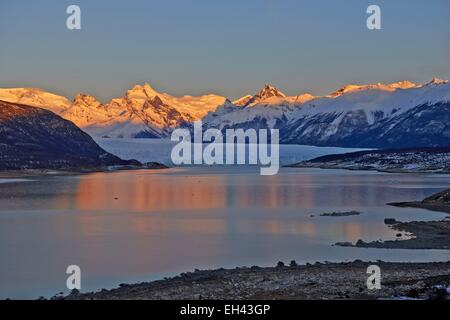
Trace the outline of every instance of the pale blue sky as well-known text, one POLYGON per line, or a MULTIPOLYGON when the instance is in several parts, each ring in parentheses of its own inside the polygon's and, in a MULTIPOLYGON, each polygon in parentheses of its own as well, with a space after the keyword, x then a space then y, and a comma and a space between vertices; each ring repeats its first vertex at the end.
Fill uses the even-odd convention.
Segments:
POLYGON ((316 94, 325 94, 346 83, 387 82, 408 79, 419 82, 428 81, 434 76, 450 79, 450 0, 259 0, 139 0, 117 1, 93 0, 72 1, 60 0, 0 0, 0 87, 26 86, 43 88, 72 98, 78 91, 94 94, 104 101, 121 95, 135 83, 150 82, 156 89, 176 95, 214 93, 233 98, 253 93, 266 83, 271 83, 291 95, 307 91, 316 94), (70 31, 66 29, 66 6, 77 3, 82 8, 82 31, 70 31), (369 4, 379 4, 382 10, 382 31, 369 31, 366 27, 366 9, 369 4))

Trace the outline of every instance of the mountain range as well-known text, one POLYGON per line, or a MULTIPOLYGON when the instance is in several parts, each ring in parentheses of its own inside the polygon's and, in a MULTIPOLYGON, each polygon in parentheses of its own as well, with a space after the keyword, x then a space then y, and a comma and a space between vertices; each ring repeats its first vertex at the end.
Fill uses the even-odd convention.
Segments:
POLYGON ((409 81, 404 81, 388 84, 348 85, 326 96, 316 97, 307 94, 294 97, 289 97, 269 86, 253 98, 257 103, 253 105, 250 99, 243 107, 229 105, 220 107, 216 112, 210 113, 203 119, 205 128, 218 128, 222 130, 233 128, 280 128, 280 142, 288 144, 297 144, 323 146, 381 148, 432 147, 450 146, 450 84, 446 80, 434 79, 430 82, 422 85, 415 84, 409 81), (259 97, 266 95, 270 96, 258 101, 259 97))
POLYGON ((386 148, 450 146, 450 84, 446 80, 434 79, 430 83, 420 84, 404 81, 387 84, 347 85, 325 96, 314 96, 307 93, 294 96, 288 96, 273 86, 267 85, 254 95, 247 95, 232 102, 224 97, 212 94, 198 97, 187 96, 175 97, 165 93, 160 93, 147 84, 135 86, 121 97, 104 104, 91 95, 79 94, 72 100, 38 89, 20 88, 0 89, 0 100, 43 108, 51 111, 72 122, 94 137, 125 138, 166 138, 176 127, 189 126, 193 121, 203 120, 204 129, 215 128, 223 130, 234 128, 276 128, 280 130, 280 138, 282 143, 328 146, 386 148))
POLYGON ((0 89, 0 100, 13 103, 17 103, 47 109, 72 122, 90 134, 95 137, 126 138, 158 138, 167 137, 173 129, 185 123, 198 120, 224 103, 226 99, 216 95, 209 95, 197 97, 187 96, 178 98, 165 93, 156 92, 149 84, 135 86, 126 92, 123 97, 114 99, 104 104, 94 97, 86 94, 79 94, 71 101, 64 97, 34 88, 22 88, 0 89))

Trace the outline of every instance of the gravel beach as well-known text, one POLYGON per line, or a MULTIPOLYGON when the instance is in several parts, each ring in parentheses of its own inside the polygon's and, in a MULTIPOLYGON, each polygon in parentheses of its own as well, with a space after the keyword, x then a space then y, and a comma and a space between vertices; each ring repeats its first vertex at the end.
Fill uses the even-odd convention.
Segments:
POLYGON ((95 293, 73 294, 63 299, 88 300, 113 300, 117 299, 144 300, 191 300, 212 299, 216 300, 231 299, 247 300, 258 299, 268 300, 277 299, 294 299, 298 300, 319 299, 392 299, 396 298, 447 299, 444 291, 437 288, 447 288, 450 284, 450 262, 442 263, 395 263, 354 261, 346 263, 332 263, 297 266, 281 266, 270 268, 238 268, 231 270, 198 271, 159 281, 129 285, 121 285, 118 289, 100 291, 95 293), (369 290, 366 283, 369 276, 367 272, 368 265, 378 265, 381 270, 381 290, 369 290))

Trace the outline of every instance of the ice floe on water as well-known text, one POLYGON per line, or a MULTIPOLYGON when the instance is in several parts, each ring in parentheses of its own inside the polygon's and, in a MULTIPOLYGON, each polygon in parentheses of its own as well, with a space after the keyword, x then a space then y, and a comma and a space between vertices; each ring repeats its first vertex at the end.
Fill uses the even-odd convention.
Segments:
POLYGON ((8 178, 7 179, 5 178, 0 178, 0 184, 15 183, 22 182, 26 182, 31 180, 25 179, 21 179, 13 178, 15 179, 11 178, 12 179, 8 178))

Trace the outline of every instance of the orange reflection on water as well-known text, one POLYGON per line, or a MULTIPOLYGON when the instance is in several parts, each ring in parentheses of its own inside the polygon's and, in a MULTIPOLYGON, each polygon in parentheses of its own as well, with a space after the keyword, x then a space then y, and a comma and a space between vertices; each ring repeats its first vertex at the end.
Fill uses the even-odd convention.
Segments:
POLYGON ((274 236, 293 235, 309 237, 313 237, 317 235, 316 227, 313 223, 305 222, 298 222, 286 220, 275 220, 261 221, 247 220, 238 222, 238 228, 239 232, 246 234, 251 233, 261 234, 274 236))
POLYGON ((178 234, 195 234, 199 235, 204 234, 225 234, 225 223, 222 219, 206 218, 189 218, 185 219, 181 218, 172 219, 168 219, 160 215, 152 216, 146 216, 140 215, 138 216, 134 216, 131 220, 131 231, 136 234, 150 234, 154 235, 171 234, 177 233, 178 234))
POLYGON ((316 229, 315 225, 311 223, 299 222, 294 222, 278 221, 272 220, 264 223, 264 229, 265 233, 272 235, 300 235, 310 237, 314 237, 316 234, 316 229))
POLYGON ((75 208, 84 211, 106 211, 117 210, 138 212, 171 209, 216 209, 225 207, 225 189, 222 176, 181 176, 170 175, 134 174, 128 175, 124 172, 116 174, 107 174, 101 173, 88 175, 79 180, 75 196, 75 208))
POLYGON ((241 209, 252 208, 264 208, 275 209, 288 207, 313 209, 324 203, 331 203, 335 206, 352 206, 356 207, 366 206, 375 200, 369 196, 375 192, 363 186, 356 187, 352 184, 340 186, 338 180, 325 184, 312 175, 262 177, 258 175, 244 175, 208 174, 187 175, 169 172, 155 173, 155 171, 140 171, 133 172, 97 173, 78 177, 74 183, 72 189, 57 193, 54 199, 54 206, 60 210, 69 209, 76 209, 82 211, 92 211, 109 212, 113 211, 132 212, 208 210, 231 208, 241 209))
POLYGON ((353 222, 349 223, 339 223, 335 225, 335 233, 339 234, 349 241, 356 241, 362 239, 363 235, 363 232, 361 223, 353 222))

